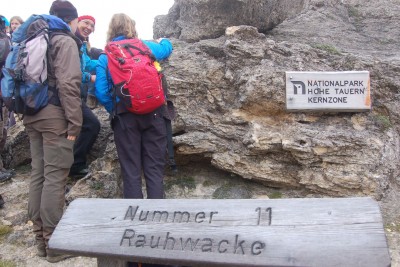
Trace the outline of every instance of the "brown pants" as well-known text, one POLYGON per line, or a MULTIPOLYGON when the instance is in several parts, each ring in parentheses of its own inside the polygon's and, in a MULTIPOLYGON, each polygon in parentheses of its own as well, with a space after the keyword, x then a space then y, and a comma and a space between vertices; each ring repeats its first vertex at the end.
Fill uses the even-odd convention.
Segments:
POLYGON ((47 248, 48 241, 62 216, 65 203, 65 188, 69 171, 73 161, 73 149, 74 141, 66 140, 67 122, 63 119, 47 119, 25 125, 30 141, 30 145, 32 161, 32 166, 31 179, 29 191, 28 214, 33 224, 33 230, 39 243, 45 243, 47 248))

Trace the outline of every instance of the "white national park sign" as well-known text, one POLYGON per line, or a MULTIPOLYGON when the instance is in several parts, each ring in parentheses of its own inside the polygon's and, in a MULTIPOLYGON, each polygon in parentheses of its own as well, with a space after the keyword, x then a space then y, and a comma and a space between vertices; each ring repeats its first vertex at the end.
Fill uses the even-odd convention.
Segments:
POLYGON ((367 111, 371 110, 370 79, 368 71, 349 71, 345 72, 286 72, 286 107, 288 111, 333 111, 354 112, 367 111))

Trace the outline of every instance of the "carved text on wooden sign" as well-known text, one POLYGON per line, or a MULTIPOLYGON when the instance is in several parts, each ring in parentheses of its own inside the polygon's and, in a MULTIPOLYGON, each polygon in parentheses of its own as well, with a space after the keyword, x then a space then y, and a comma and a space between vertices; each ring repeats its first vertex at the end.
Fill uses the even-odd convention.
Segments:
MULTIPOLYGON (((124 246, 140 248, 145 248, 169 250, 194 251, 203 252, 227 253, 247 255, 260 255, 266 247, 266 242, 260 240, 248 241, 243 234, 237 234, 221 239, 217 239, 210 236, 206 236, 194 238, 190 236, 175 236, 172 231, 168 231, 161 234, 153 234, 146 232, 140 232, 131 227, 124 230, 119 246, 124 246)), ((140 206, 129 206, 123 219, 138 223, 178 223, 176 224, 186 223, 207 224, 212 225, 213 218, 217 218, 220 212, 216 211, 199 211, 194 213, 187 210, 183 211, 151 210, 140 209, 140 206)), ((272 207, 265 208, 257 207, 255 210, 257 217, 254 222, 254 226, 260 226, 263 220, 267 220, 268 225, 272 225, 272 207)))

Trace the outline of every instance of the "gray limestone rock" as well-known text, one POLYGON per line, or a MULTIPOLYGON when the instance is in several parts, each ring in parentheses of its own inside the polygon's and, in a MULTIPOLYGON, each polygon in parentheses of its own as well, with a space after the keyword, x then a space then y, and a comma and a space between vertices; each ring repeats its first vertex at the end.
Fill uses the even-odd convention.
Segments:
MULTIPOLYGON (((399 130, 400 54, 398 50, 399 20, 396 15, 399 10, 398 0, 383 0, 368 2, 355 0, 253 1, 240 1, 176 0, 168 15, 156 19, 155 36, 171 36, 175 52, 162 65, 170 87, 170 94, 178 115, 173 123, 175 152, 177 163, 181 166, 199 162, 234 175, 272 187, 311 191, 315 193, 333 196, 355 196, 368 195, 381 199, 400 185, 399 167, 400 137, 399 130), (372 95, 372 110, 368 112, 341 113, 323 112, 287 112, 285 93, 285 71, 348 71, 365 70, 370 72, 372 95)), ((107 119, 103 113, 102 134, 95 146, 96 155, 90 167, 91 173, 85 183, 90 187, 90 181, 112 179, 116 187, 121 185, 118 159, 107 119)), ((27 143, 15 141, 11 147, 27 143)), ((111 196, 114 189, 100 196, 111 196)), ((5 162, 12 162, 5 156, 5 162)))
POLYGON ((289 17, 293 17, 301 11, 307 1, 305 0, 200 0, 192 1, 176 0, 168 15, 158 16, 155 20, 153 30, 155 38, 164 37, 172 37, 191 42, 207 39, 220 37, 224 34, 226 27, 232 26, 247 25, 257 27, 261 32, 265 32, 271 29, 289 17))

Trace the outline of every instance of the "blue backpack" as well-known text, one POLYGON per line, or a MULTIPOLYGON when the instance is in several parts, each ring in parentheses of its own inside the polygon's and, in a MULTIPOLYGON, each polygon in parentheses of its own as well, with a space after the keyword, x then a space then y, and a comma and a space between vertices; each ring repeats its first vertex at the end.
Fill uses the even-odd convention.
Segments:
POLYGON ((1 79, 1 90, 3 101, 8 109, 18 114, 29 115, 34 115, 50 103, 56 104, 59 102, 55 88, 49 88, 47 75, 48 65, 48 49, 52 32, 65 32, 70 31, 70 27, 57 17, 49 15, 33 15, 13 33, 11 50, 7 57, 5 64, 2 71, 4 77, 1 79))

